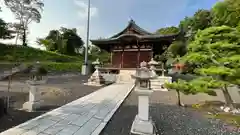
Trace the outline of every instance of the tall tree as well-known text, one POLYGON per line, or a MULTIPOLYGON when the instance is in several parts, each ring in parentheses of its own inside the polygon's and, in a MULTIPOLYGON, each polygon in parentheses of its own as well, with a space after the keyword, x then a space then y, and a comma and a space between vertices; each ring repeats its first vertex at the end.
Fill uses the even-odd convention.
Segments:
POLYGON ((71 29, 65 28, 63 27, 59 29, 61 30, 51 30, 48 35, 48 36, 42 39, 38 39, 37 42, 38 44, 43 45, 45 46, 47 50, 51 51, 55 51, 64 54, 71 55, 75 55, 78 51, 79 49, 83 47, 84 42, 82 40, 80 36, 78 36, 77 31, 75 28, 71 29))
POLYGON ((9 29, 8 23, 7 23, 3 20, 0 18, 0 39, 10 39, 14 38, 13 33, 14 35, 14 31, 9 29))
POLYGON ((216 4, 212 9, 212 13, 213 17, 212 24, 215 26, 228 25, 226 26, 236 27, 240 21, 240 1, 238 0, 223 0, 225 1, 220 1, 216 3, 216 4))
MULTIPOLYGON (((25 46, 27 46, 26 40, 27 38, 27 32, 29 24, 33 21, 39 23, 42 16, 41 17, 41 12, 43 9, 44 4, 43 4, 42 0, 5 0, 5 3, 8 8, 14 13, 17 20, 19 20, 19 24, 21 25, 21 29, 23 30, 22 37, 22 44, 25 46)), ((17 37, 18 39, 18 35, 21 34, 19 30, 18 32, 17 37)))
MULTIPOLYGON (((14 35, 14 31, 10 29, 10 27, 9 23, 7 23, 2 19, 0 17, 0 39, 10 39, 14 38, 13 33, 14 35)), ((1 6, 0 8, 0 13, 1 11, 1 6)))
POLYGON ((158 32, 155 33, 160 34, 166 35, 173 34, 180 34, 178 38, 167 48, 166 49, 166 50, 162 55, 158 56, 156 56, 156 59, 164 63, 164 66, 168 58, 176 58, 180 56, 183 56, 186 52, 186 46, 185 37, 185 33, 180 32, 180 28, 173 26, 170 27, 162 28, 156 31, 158 32))
POLYGON ((179 28, 178 28, 174 26, 170 26, 170 27, 161 28, 156 31, 156 34, 160 34, 164 35, 175 34, 179 32, 179 28))
POLYGON ((74 55, 77 51, 79 49, 83 46, 84 42, 82 41, 81 37, 79 37, 77 33, 77 29, 76 28, 70 29, 69 29, 62 27, 60 30, 62 34, 62 38, 65 39, 66 39, 66 44, 67 44, 65 48, 65 53, 71 55, 71 54, 74 55))
POLYGON ((211 26, 212 17, 211 12, 212 11, 201 9, 200 9, 196 12, 195 12, 194 16, 192 18, 191 28, 193 31, 202 30, 211 26))
MULTIPOLYGON (((15 39, 15 44, 17 44, 19 39, 22 41, 23 40, 24 30, 23 26, 21 24, 17 23, 12 23, 8 25, 10 26, 10 28, 14 30, 16 33, 15 34, 16 38, 15 39)), ((26 30, 26 33, 29 34, 29 32, 30 31, 26 30)))
POLYGON ((194 37, 198 30, 202 30, 206 28, 211 27, 212 16, 211 11, 202 9, 199 9, 194 15, 190 17, 186 17, 181 21, 180 22, 179 27, 183 28, 183 32, 184 30, 188 36, 188 40, 192 41, 194 38, 194 37))

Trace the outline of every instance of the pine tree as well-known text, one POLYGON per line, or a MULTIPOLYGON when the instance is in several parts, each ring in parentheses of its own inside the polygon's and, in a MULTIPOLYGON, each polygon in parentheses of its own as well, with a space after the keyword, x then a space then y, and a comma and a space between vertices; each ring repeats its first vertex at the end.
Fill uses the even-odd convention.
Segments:
POLYGON ((189 44, 187 54, 181 58, 182 62, 186 63, 189 68, 194 68, 193 73, 199 77, 188 82, 184 81, 178 81, 171 84, 166 84, 166 87, 178 90, 186 94, 206 93, 210 95, 214 95, 216 94, 212 89, 220 88, 225 96, 226 103, 229 107, 233 108, 233 101, 228 91, 229 85, 234 84, 239 85, 240 83, 240 32, 236 28, 232 28, 227 26, 222 26, 218 27, 211 27, 197 32, 196 36, 194 41, 189 44))

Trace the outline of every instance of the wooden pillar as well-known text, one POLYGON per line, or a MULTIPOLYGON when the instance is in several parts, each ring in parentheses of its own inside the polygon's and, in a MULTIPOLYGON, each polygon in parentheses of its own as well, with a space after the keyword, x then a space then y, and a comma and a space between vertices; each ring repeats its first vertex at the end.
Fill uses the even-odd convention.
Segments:
POLYGON ((121 62, 121 68, 123 68, 124 56, 124 49, 122 49, 121 62))
POLYGON ((110 61, 112 67, 113 65, 112 61, 113 59, 113 54, 112 53, 113 53, 111 49, 111 60, 110 61))
POLYGON ((140 47, 137 42, 138 49, 137 62, 138 66, 137 64, 137 69, 140 65, 140 47))
POLYGON ((153 49, 153 45, 152 43, 151 50, 152 51, 151 54, 152 56, 150 57, 154 58, 154 53, 153 49))

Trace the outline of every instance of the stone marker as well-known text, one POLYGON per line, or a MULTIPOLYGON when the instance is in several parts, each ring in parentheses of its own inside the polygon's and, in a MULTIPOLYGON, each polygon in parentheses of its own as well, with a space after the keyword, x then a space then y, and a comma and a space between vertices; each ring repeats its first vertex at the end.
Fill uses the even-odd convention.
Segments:
POLYGON ((156 77, 156 75, 152 74, 151 69, 150 71, 147 67, 146 68, 147 64, 146 62, 142 62, 140 65, 140 69, 137 69, 136 74, 131 76, 133 77, 132 78, 136 79, 136 86, 135 91, 138 95, 138 113, 135 118, 132 125, 131 129, 131 133, 134 134, 144 135, 142 134, 150 135, 155 135, 154 130, 153 122, 149 116, 149 97, 152 93, 153 92, 150 87, 150 79, 152 79, 156 77))
POLYGON ((25 102, 23 105, 23 109, 30 111, 30 112, 35 111, 40 108, 41 108, 42 104, 43 106, 43 101, 41 101, 41 93, 39 87, 40 89, 40 85, 45 84, 47 80, 46 77, 45 79, 41 73, 39 73, 40 65, 39 67, 39 62, 36 62, 36 64, 31 71, 31 73, 30 80, 27 80, 26 83, 29 87, 30 88, 29 93, 29 101, 25 102))

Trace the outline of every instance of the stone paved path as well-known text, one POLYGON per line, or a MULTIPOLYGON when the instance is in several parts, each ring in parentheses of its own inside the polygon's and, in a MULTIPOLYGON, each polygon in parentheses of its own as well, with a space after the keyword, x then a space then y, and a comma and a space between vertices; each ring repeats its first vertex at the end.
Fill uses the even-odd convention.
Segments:
POLYGON ((0 135, 98 135, 102 130, 115 112, 130 92, 132 90, 133 84, 114 84, 103 88, 91 94, 81 98, 63 106, 24 123, 8 130, 4 132, 0 133, 0 135))

